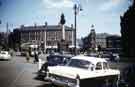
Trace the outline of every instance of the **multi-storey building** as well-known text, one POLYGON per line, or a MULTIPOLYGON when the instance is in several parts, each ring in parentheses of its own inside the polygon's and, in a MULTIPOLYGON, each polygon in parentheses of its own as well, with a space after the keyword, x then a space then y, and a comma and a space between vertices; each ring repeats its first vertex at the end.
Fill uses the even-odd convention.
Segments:
MULTIPOLYGON (((18 31, 18 32, 20 36, 20 38, 19 39, 21 44, 24 43, 30 42, 34 44, 38 44, 38 45, 42 46, 42 48, 46 49, 44 50, 51 48, 49 49, 55 48, 55 49, 59 48, 57 47, 58 41, 59 43, 62 39, 62 29, 61 25, 47 25, 47 23, 44 24, 46 25, 42 25, 38 26, 37 25, 31 26, 25 26, 23 25, 19 28, 14 29, 14 31, 18 31)), ((73 45, 74 45, 74 31, 73 26, 69 27, 68 26, 64 26, 65 28, 65 41, 70 45, 68 46, 73 45)), ((18 35, 17 33, 16 35, 18 35)))
POLYGON ((99 44, 102 48, 106 48, 107 47, 107 43, 106 38, 111 34, 105 33, 97 33, 96 36, 96 45, 99 46, 99 44))
POLYGON ((118 52, 116 53, 120 52, 121 48, 121 37, 118 35, 111 35, 106 38, 107 42, 107 46, 108 50, 111 50, 113 52, 118 52))

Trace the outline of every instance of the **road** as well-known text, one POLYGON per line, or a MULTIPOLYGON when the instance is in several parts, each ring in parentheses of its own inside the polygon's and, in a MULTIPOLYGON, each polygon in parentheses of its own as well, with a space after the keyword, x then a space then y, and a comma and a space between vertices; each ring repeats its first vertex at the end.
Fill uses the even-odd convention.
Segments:
POLYGON ((10 61, 0 61, 0 87, 49 87, 47 86, 48 82, 41 81, 36 79, 37 66, 38 65, 33 63, 33 59, 31 59, 30 63, 27 63, 25 59, 25 57, 14 56, 10 61))

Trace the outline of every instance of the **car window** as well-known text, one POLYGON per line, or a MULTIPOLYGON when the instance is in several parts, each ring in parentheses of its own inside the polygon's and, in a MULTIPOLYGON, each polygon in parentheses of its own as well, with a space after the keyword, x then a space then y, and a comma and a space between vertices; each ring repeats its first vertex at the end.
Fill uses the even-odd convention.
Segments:
POLYGON ((64 65, 68 63, 70 59, 70 57, 63 57, 63 63, 64 65))
POLYGON ((96 70, 101 70, 102 68, 102 64, 103 63, 99 62, 96 64, 96 70))
POLYGON ((62 57, 58 56, 50 56, 48 59, 48 61, 57 62, 55 61, 60 62, 62 61, 62 57))
POLYGON ((108 69, 109 67, 108 63, 107 62, 103 62, 103 69, 108 69))
POLYGON ((1 54, 6 54, 6 52, 1 52, 1 54))
POLYGON ((92 64, 88 61, 79 59, 71 59, 69 63, 68 62, 68 66, 75 67, 79 68, 88 69, 90 64, 92 64))

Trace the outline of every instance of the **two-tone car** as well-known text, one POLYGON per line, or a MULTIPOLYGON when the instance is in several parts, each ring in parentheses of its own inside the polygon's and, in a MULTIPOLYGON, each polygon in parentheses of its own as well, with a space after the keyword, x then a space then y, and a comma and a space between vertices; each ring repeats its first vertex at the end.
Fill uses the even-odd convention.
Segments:
POLYGON ((64 65, 68 63, 71 58, 71 56, 67 55, 69 56, 65 55, 61 55, 57 54, 56 55, 54 54, 52 55, 48 55, 45 61, 41 61, 42 63, 41 68, 39 70, 38 75, 41 79, 42 78, 46 77, 47 67, 50 66, 64 65))
POLYGON ((73 57, 72 57, 68 64, 63 66, 52 66, 54 67, 49 66, 47 71, 47 76, 44 78, 49 81, 54 85, 65 87, 116 87, 118 84, 119 77, 120 75, 120 71, 116 69, 112 69, 110 68, 108 63, 105 59, 101 58, 85 56, 81 55, 73 57))

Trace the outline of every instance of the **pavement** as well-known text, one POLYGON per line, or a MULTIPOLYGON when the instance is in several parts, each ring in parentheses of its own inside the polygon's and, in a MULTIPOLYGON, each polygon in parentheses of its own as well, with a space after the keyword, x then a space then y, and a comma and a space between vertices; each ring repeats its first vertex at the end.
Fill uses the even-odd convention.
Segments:
POLYGON ((12 58, 12 59, 8 61, 0 61, 0 87, 48 87, 47 85, 50 83, 40 80, 36 79, 37 73, 36 75, 38 68, 37 64, 35 64, 33 63, 33 59, 32 57, 29 63, 27 61, 26 63, 25 57, 15 56, 13 57, 12 58))

